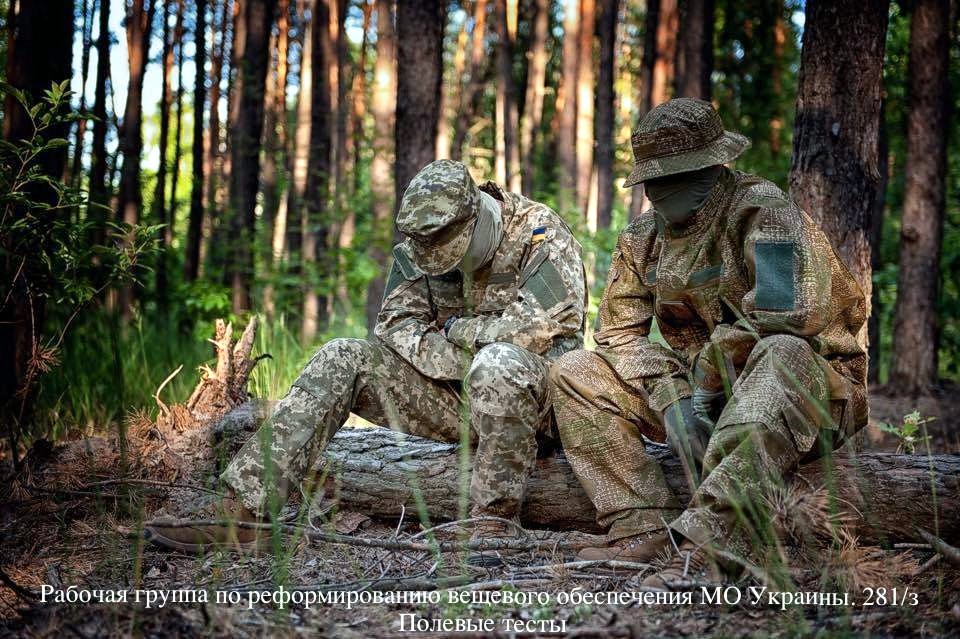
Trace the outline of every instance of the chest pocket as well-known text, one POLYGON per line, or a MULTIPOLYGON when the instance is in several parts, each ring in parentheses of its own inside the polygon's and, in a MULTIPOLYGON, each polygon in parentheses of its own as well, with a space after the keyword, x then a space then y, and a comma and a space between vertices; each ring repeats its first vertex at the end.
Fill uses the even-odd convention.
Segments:
POLYGON ((447 315, 459 312, 463 306, 463 283, 462 274, 458 271, 454 271, 438 276, 429 276, 428 281, 432 302, 437 309, 439 315, 447 315))
POLYGON ((489 277, 482 301, 476 310, 480 313, 495 313, 503 310, 510 304, 516 300, 517 296, 519 278, 517 273, 512 271, 492 273, 489 277))

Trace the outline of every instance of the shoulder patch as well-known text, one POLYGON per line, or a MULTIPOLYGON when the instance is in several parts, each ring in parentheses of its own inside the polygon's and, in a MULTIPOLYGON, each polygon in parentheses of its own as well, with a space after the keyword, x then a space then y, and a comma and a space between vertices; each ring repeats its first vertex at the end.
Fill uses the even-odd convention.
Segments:
POLYGON ((536 244, 543 241, 547 238, 547 232, 548 228, 545 226, 538 226, 532 230, 530 240, 531 244, 536 244))
POLYGON ((794 276, 795 272, 794 258, 795 242, 755 242, 755 280, 755 306, 758 310, 781 311, 790 311, 795 309, 796 305, 794 276))
POLYGON ((423 275, 422 271, 414 264, 412 259, 403 244, 399 244, 393 248, 393 254, 396 266, 398 266, 401 274, 407 280, 415 280, 423 275))

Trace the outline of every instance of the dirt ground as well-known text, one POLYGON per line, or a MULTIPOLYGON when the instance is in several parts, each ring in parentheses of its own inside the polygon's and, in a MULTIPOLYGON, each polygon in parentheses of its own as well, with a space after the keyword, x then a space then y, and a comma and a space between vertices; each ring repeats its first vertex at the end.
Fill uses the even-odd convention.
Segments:
MULTIPOLYGON (((921 544, 879 548, 859 545, 855 540, 784 551, 789 571, 788 591, 851 593, 851 606, 752 605, 749 587, 762 585, 755 576, 735 582, 744 599, 730 604, 701 603, 701 590, 694 588, 691 604, 661 605, 557 602, 557 593, 638 592, 640 580, 657 566, 641 570, 575 564, 576 547, 591 540, 583 534, 530 530, 528 538, 538 547, 509 558, 506 566, 493 569, 467 568, 463 553, 361 546, 327 542, 301 534, 285 536, 273 552, 248 557, 225 552, 199 557, 163 552, 143 544, 134 532, 170 495, 170 487, 150 483, 111 483, 121 459, 109 442, 83 442, 99 463, 72 466, 69 480, 50 474, 41 459, 49 450, 32 451, 37 474, 7 486, 0 503, 0 636, 50 637, 307 636, 341 637, 446 636, 453 633, 404 632, 400 615, 413 614, 419 620, 459 619, 493 619, 497 628, 476 636, 530 636, 549 629, 549 620, 567 637, 740 636, 799 637, 960 636, 960 569, 921 544), (341 591, 371 598, 371 591, 438 590, 440 603, 398 604, 315 604, 309 609, 294 604, 281 611, 269 604, 247 605, 252 593, 274 592, 278 585, 307 592, 341 591), (179 591, 186 600, 204 590, 211 601, 147 606, 143 603, 42 603, 34 599, 45 584, 65 593, 70 585, 85 591, 179 591), (494 602, 501 592, 549 593, 549 601, 522 606, 494 602), (892 599, 895 586, 899 605, 867 605, 868 588, 886 588, 885 599, 892 599), (215 602, 217 592, 235 602, 215 602), (523 623, 504 626, 501 618, 523 623), (461 603, 468 592, 474 603, 461 603)), ((895 424, 913 410, 937 419, 928 424, 931 452, 959 453, 960 400, 954 388, 918 403, 892 399, 876 388, 872 397, 872 419, 895 424)), ((355 511, 334 511, 307 523, 306 530, 407 547, 425 541, 424 527, 412 514, 399 521, 377 521, 355 511)), ((131 444, 140 454, 133 465, 151 463, 139 476, 154 477, 173 464, 149 429, 133 430, 131 444)), ((871 425, 857 445, 874 450, 897 450, 898 439, 871 425)), ((464 537, 454 526, 435 531, 435 540, 451 542, 464 537)))

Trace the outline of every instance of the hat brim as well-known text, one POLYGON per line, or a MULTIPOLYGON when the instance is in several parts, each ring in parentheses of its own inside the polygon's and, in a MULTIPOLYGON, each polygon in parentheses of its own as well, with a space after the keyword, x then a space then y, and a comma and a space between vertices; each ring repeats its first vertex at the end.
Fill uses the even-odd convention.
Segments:
POLYGON ((644 160, 636 164, 624 183, 624 188, 632 187, 651 179, 700 169, 732 161, 752 144, 747 137, 735 132, 725 131, 723 135, 710 144, 700 149, 679 154, 644 160))
POLYGON ((452 232, 449 239, 439 244, 424 245, 410 238, 411 251, 414 262, 422 271, 429 275, 441 275, 452 271, 462 260, 469 246, 476 217, 465 220, 458 229, 452 232))

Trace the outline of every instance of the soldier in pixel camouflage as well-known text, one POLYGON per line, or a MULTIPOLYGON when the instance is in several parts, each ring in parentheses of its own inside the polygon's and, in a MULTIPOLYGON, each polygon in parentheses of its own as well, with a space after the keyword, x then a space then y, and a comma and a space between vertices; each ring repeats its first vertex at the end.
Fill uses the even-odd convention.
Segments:
MULTIPOLYGON (((547 372, 549 361, 582 346, 586 292, 580 245, 560 217, 549 208, 490 182, 478 187, 462 163, 439 159, 423 168, 407 187, 395 222, 407 239, 393 248, 394 259, 372 339, 332 339, 316 353, 258 433, 247 442, 220 477, 229 490, 218 509, 230 519, 257 521, 267 519, 285 503, 289 490, 300 482, 350 413, 403 432, 449 442, 470 442, 476 445, 470 488, 471 515, 499 518, 482 520, 474 528, 473 539, 515 536, 516 527, 506 523, 518 521, 527 479, 536 457, 538 437, 549 437, 552 421, 547 372)), ((255 530, 226 527, 151 528, 147 535, 160 546, 195 551, 227 543, 249 548, 260 541, 255 530)), ((490 553, 471 556, 475 563, 498 562, 499 556, 490 553)))
POLYGON ((646 579, 644 586, 663 588, 721 575, 714 560, 728 552, 742 556, 764 545, 764 498, 793 467, 841 444, 867 422, 864 294, 816 224, 772 182, 724 167, 750 145, 746 137, 724 130, 718 113, 706 102, 681 97, 650 110, 632 136, 635 165, 626 185, 643 184, 653 206, 620 233, 600 308, 596 352, 574 351, 554 363, 555 412, 567 457, 597 509, 599 523, 608 528, 608 547, 583 549, 581 558, 647 561, 672 547, 668 529, 681 550, 660 573, 646 579), (685 510, 668 487, 658 462, 645 452, 644 438, 670 444, 682 461, 694 497, 685 510))

